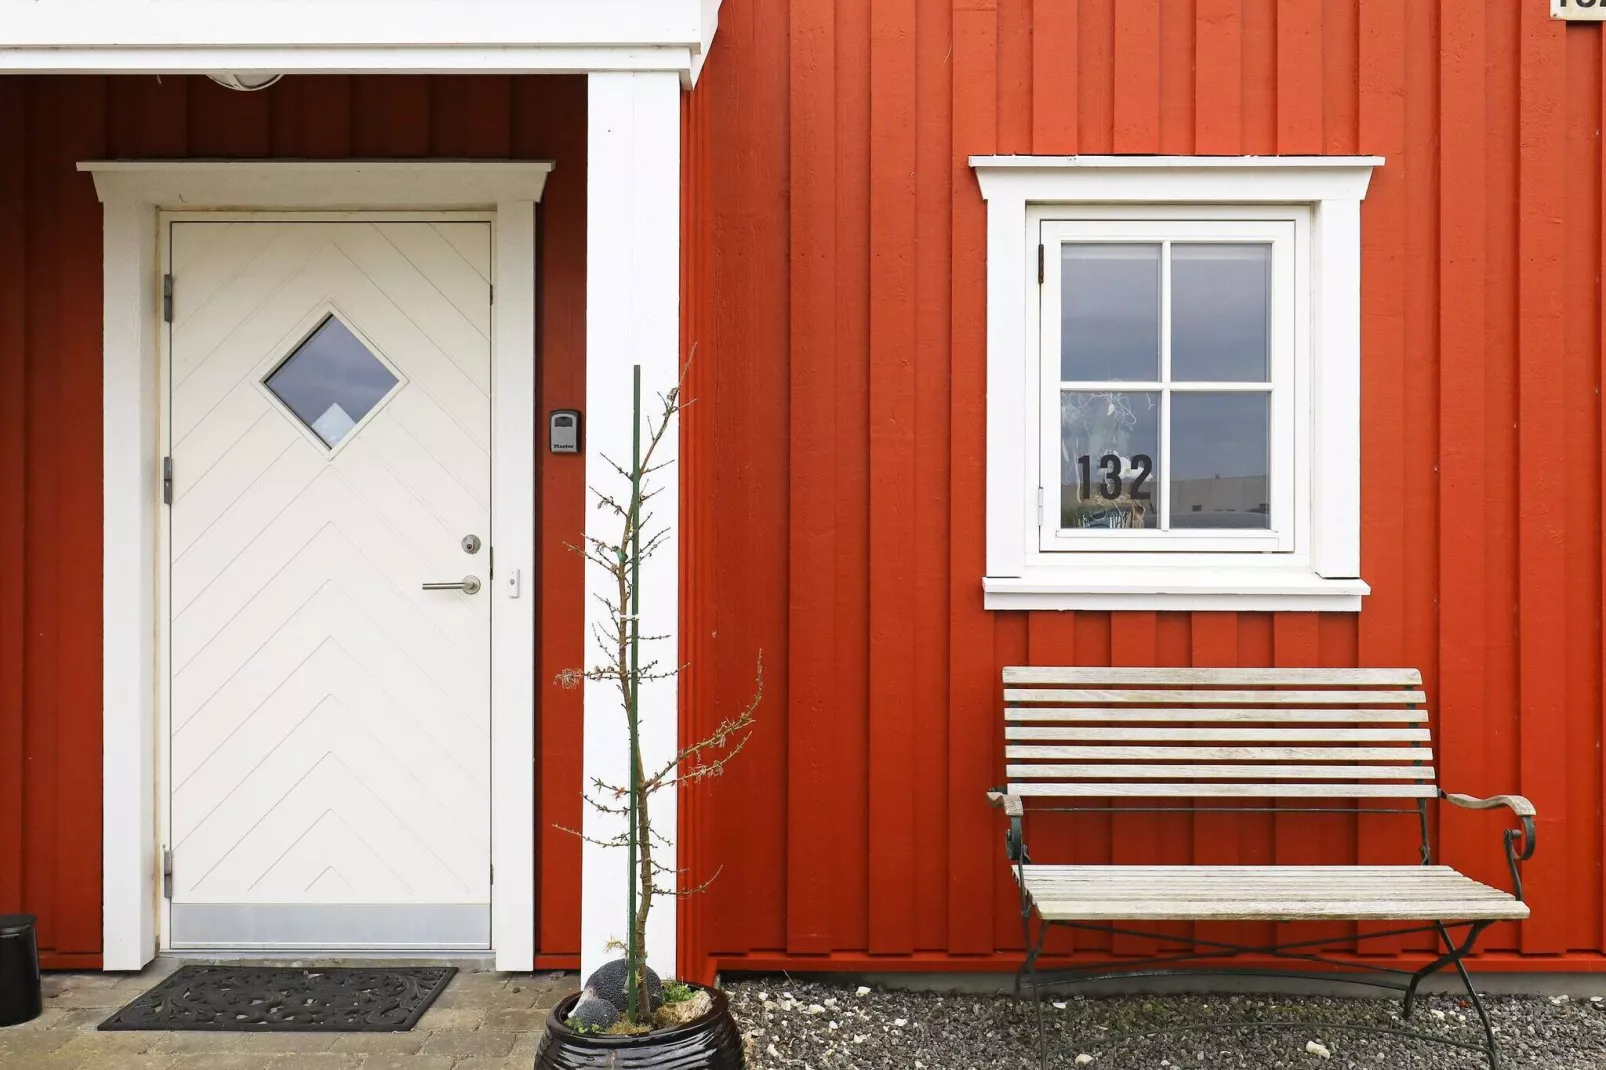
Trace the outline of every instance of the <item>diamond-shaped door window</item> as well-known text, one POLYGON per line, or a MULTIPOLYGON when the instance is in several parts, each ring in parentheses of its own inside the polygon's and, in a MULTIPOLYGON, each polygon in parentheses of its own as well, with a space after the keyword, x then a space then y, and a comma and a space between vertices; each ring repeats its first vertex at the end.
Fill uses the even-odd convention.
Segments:
POLYGON ((329 314, 266 378, 263 385, 332 450, 397 386, 398 378, 338 317, 329 314))

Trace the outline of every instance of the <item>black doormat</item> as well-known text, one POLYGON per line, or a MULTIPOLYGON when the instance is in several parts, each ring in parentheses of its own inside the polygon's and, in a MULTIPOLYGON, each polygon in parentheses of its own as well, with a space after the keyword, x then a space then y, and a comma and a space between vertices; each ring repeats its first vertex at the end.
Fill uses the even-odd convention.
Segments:
POLYGON ((99 1030, 164 1030, 274 1032, 354 1032, 409 1031, 455 975, 456 967, 384 968, 295 968, 191 965, 182 967, 99 1025, 99 1030))

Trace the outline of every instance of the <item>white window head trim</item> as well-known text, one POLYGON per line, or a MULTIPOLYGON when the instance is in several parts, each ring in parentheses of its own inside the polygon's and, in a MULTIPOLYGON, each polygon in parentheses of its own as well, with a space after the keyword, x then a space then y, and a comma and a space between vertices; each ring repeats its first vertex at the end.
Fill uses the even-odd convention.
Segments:
MULTIPOLYGON (((1008 157, 971 157, 988 209, 988 341, 987 538, 985 605, 993 609, 1357 610, 1369 588, 1359 577, 1360 205, 1378 157, 1008 157), (1281 336, 1290 362, 1272 373, 1274 517, 1266 533, 1205 536, 1192 543, 1164 532, 1099 532, 1106 542, 1067 537, 1055 519, 1060 479, 1043 477, 1051 461, 1043 414, 1058 407, 1041 354, 1042 305, 1038 242, 1115 233, 1183 236, 1191 228, 1266 227, 1279 221, 1290 226, 1282 252, 1293 251, 1281 284, 1293 292, 1274 303, 1291 321, 1281 336)), ((1058 268, 1046 257, 1044 278, 1058 268)))

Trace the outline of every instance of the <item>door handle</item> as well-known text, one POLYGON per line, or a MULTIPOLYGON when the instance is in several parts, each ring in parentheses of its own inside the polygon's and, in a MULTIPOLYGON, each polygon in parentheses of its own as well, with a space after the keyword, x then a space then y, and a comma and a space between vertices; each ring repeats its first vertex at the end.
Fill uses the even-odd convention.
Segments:
POLYGON ((427 582, 422 585, 422 590, 455 590, 470 595, 478 593, 481 588, 481 581, 476 577, 471 575, 464 577, 461 581, 449 582, 427 582))

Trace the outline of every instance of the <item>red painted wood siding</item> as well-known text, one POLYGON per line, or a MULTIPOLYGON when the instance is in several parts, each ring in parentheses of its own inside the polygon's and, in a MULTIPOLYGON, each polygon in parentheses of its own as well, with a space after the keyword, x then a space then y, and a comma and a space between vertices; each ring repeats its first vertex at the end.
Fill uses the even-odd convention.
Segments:
MULTIPOLYGON (((555 160, 540 221, 539 408, 584 406, 586 80, 575 77, 300 77, 258 94, 230 93, 201 78, 0 77, 0 850, 0 910, 36 912, 46 966, 97 965, 100 951, 101 589, 101 212, 90 178, 73 169, 77 160, 111 157, 475 157, 555 160)), ((552 683, 559 670, 581 664, 583 593, 579 558, 563 546, 583 524, 584 491, 581 465, 554 463, 539 466, 538 644, 531 658, 538 685, 538 942, 543 966, 570 966, 579 948, 578 842, 552 827, 580 821, 580 695, 552 683)))
MULTIPOLYGON (((997 820, 981 797, 1001 777, 999 667, 1008 663, 1421 666, 1432 694, 1445 785, 1470 792, 1524 791, 1539 805, 1542 848, 1528 872, 1534 920, 1492 933, 1486 968, 1602 968, 1602 478, 1602 28, 1552 22, 1543 3, 1225 0, 739 0, 721 9, 721 33, 688 111, 687 304, 696 412, 686 420, 688 734, 708 728, 744 703, 759 650, 768 670, 760 731, 725 776, 689 801, 682 829, 695 882, 723 868, 708 894, 681 903, 685 967, 1013 968, 1021 938, 997 820), (1363 572, 1375 589, 1361 614, 989 613, 983 610, 985 216, 967 158, 971 153, 1382 154, 1363 213, 1363 572)), ((1191 820, 1125 815, 1038 825, 1038 857, 1099 861, 1305 862, 1412 858, 1411 821, 1201 814, 1191 820)), ((1504 883, 1496 819, 1455 813, 1437 823, 1446 859, 1481 878, 1504 883)), ((1363 938, 1365 953, 1412 956, 1426 945, 1363 938)), ((1079 936, 1058 949, 1098 954, 1110 941, 1079 936)), ((1327 930, 1340 947, 1365 934, 1342 925, 1327 930)))

